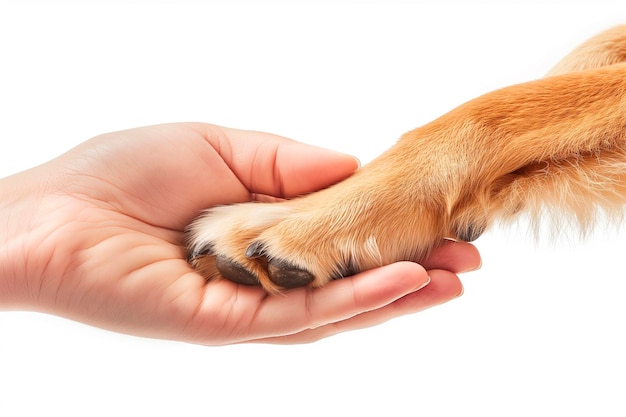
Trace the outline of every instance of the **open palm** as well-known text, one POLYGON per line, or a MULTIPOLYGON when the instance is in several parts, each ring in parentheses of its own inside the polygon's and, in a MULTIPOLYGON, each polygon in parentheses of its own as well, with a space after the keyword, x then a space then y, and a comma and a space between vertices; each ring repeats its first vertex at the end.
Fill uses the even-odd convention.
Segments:
POLYGON ((235 130, 198 123, 153 126, 102 135, 37 168, 4 180, 38 190, 36 208, 28 211, 34 218, 26 247, 29 265, 23 273, 27 291, 23 299, 28 307, 61 315, 102 327, 133 334, 207 344, 222 344, 249 341, 265 341, 289 343, 311 341, 342 331, 373 325, 393 317, 442 303, 460 294, 462 288, 455 273, 477 267, 481 260, 472 245, 458 243, 443 245, 423 266, 434 270, 428 272, 420 265, 404 262, 362 273, 352 278, 334 282, 321 289, 297 289, 280 296, 270 296, 259 287, 242 286, 223 280, 208 283, 186 263, 183 236, 184 228, 203 209, 220 204, 291 197, 323 188, 348 176, 357 168, 356 159, 264 133, 235 130))

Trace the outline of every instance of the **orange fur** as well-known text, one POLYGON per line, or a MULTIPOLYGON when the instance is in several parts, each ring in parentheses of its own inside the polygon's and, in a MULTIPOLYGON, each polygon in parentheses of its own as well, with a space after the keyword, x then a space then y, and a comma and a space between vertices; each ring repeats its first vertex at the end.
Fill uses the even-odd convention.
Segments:
POLYGON ((250 278, 250 283, 259 283, 271 292, 299 285, 321 286, 334 278, 401 260, 421 261, 446 237, 471 241, 497 220, 508 220, 525 211, 536 220, 547 212, 558 218, 568 217, 585 229, 593 224, 598 210, 621 217, 626 197, 626 25, 604 32, 580 46, 555 67, 546 78, 505 88, 474 99, 426 125, 407 133, 390 149, 347 180, 319 192, 289 201, 269 204, 251 203, 211 209, 192 224, 189 234, 192 263, 209 278, 224 275, 236 281, 250 278))

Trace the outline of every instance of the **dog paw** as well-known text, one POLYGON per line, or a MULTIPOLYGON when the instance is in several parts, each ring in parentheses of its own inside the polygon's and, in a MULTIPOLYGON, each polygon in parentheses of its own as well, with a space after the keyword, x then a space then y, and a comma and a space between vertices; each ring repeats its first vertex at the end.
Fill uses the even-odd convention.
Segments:
POLYGON ((340 186, 293 200, 276 203, 246 203, 209 209, 191 224, 188 233, 189 261, 201 273, 209 279, 222 277, 241 284, 262 286, 270 292, 305 286, 320 287, 333 280, 352 275, 358 272, 402 260, 422 261, 429 251, 443 240, 439 219, 436 213, 423 210, 423 204, 408 204, 406 199, 389 193, 389 187, 364 187, 340 186))
POLYGON ((209 279, 220 276, 237 283, 249 285, 260 285, 270 292, 305 286, 321 286, 330 280, 352 274, 353 259, 341 245, 332 222, 337 213, 326 215, 313 211, 301 209, 301 205, 285 202, 281 203, 247 203, 210 209, 195 221, 189 229, 189 260, 194 267, 209 279))

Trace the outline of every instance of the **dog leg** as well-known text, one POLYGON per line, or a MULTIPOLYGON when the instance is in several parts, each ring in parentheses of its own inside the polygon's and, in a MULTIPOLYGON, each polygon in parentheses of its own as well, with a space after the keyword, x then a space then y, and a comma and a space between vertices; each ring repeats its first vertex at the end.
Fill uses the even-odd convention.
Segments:
MULTIPOLYGON (((607 44, 606 38, 626 40, 624 27, 581 48, 591 52, 590 60, 595 62, 581 69, 578 63, 585 61, 583 52, 576 53, 553 71, 566 73, 492 92, 462 105, 427 125, 405 134, 396 145, 347 180, 319 192, 289 201, 269 204, 249 203, 211 209, 192 224, 189 231, 190 261, 209 278, 221 276, 243 284, 259 284, 271 292, 302 286, 321 286, 332 280, 367 269, 401 260, 420 261, 446 237, 469 241, 476 238, 497 219, 509 219, 525 209, 538 216, 546 205, 556 212, 568 213, 583 226, 590 224, 598 207, 617 214, 626 200, 626 63, 605 66, 593 57, 604 56, 597 44, 607 44)), ((611 57, 619 56, 620 48, 608 41, 611 57)))
POLYGON ((611 65, 619 63, 626 62, 626 25, 620 25, 604 32, 588 40, 575 49, 570 53, 551 69, 548 75, 558 75, 573 72, 584 71, 611 65))

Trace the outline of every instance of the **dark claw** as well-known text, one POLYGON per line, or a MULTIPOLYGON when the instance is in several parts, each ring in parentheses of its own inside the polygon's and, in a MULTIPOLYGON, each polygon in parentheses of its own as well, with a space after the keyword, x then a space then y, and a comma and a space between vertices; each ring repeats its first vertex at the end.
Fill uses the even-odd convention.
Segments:
POLYGON ((238 263, 222 255, 216 256, 216 267, 222 276, 231 281, 237 283, 247 285, 258 285, 259 283, 257 277, 243 267, 238 263))
POLYGON ((206 245, 208 246, 197 247, 192 250, 193 251, 188 252, 187 258, 187 262, 191 262, 195 259, 203 256, 212 255, 214 254, 213 249, 213 245, 211 244, 206 245))
POLYGON ((456 233, 458 238, 463 241, 467 242, 471 242, 475 240, 483 234, 486 229, 486 225, 478 224, 473 224, 471 223, 463 227, 457 228, 456 233))
POLYGON ((256 258, 264 255, 264 248, 262 243, 258 241, 255 241, 249 245, 244 255, 248 258, 256 258))
POLYGON ((268 263, 268 274, 271 281, 275 284, 286 289, 296 288, 305 286, 311 283, 315 277, 308 271, 301 269, 281 260, 273 260, 268 263))
POLYGON ((356 267, 352 265, 352 261, 350 263, 339 270, 336 275, 335 275, 331 278, 334 280, 342 279, 351 276, 356 275, 359 271, 356 267))

